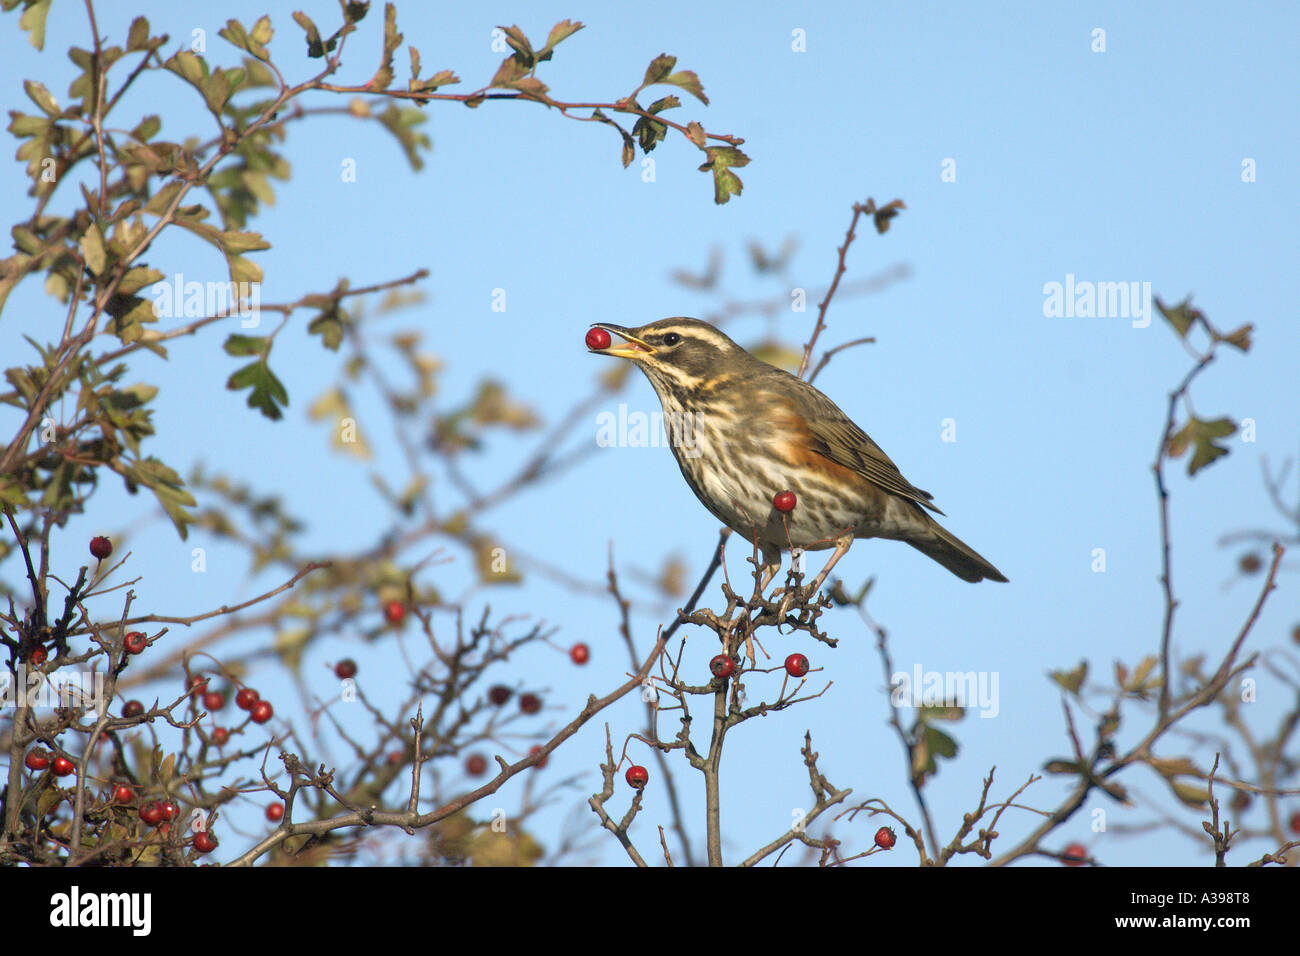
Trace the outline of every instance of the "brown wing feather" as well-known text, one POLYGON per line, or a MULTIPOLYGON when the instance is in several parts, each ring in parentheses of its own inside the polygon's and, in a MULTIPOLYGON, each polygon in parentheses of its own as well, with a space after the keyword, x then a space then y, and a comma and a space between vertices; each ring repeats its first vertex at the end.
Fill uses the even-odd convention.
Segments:
POLYGON ((889 492, 911 500, 937 514, 944 513, 931 503, 932 495, 914 486, 904 478, 898 468, 875 442, 828 398, 815 388, 801 381, 800 399, 809 406, 806 415, 812 435, 814 450, 832 461, 850 469, 889 492))

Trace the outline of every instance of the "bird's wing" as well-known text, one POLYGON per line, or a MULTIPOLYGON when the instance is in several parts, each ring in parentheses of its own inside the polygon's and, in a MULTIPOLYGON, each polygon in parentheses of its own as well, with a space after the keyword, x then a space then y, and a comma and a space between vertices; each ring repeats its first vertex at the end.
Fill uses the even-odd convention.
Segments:
POLYGON ((904 478, 895 464, 869 436, 824 395, 809 385, 801 397, 811 404, 813 413, 808 416, 813 450, 827 458, 855 472, 889 492, 911 500, 923 507, 939 514, 944 513, 931 503, 932 495, 914 486, 904 478))

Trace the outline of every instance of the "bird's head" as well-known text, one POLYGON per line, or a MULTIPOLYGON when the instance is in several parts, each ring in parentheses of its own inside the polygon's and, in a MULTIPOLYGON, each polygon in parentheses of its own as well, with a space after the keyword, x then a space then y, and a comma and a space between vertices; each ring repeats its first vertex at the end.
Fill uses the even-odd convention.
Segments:
POLYGON ((757 360, 715 327, 698 319, 677 317, 662 319, 639 327, 631 328, 605 323, 594 323, 593 328, 604 329, 623 341, 612 340, 607 348, 595 348, 589 343, 589 348, 594 354, 611 355, 630 360, 641 368, 661 396, 666 392, 679 396, 700 390, 731 374, 742 374, 747 366, 757 360))

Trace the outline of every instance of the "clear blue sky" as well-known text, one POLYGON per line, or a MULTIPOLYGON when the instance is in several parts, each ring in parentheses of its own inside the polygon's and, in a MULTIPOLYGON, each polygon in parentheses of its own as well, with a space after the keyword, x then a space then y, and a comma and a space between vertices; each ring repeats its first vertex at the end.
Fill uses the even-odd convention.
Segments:
MULTIPOLYGON (((427 110, 434 151, 416 175, 387 134, 343 116, 295 126, 285 149, 295 174, 254 228, 270 238, 263 302, 430 269, 427 304, 390 323, 418 326, 448 366, 441 383, 450 404, 490 373, 552 421, 585 394, 606 363, 586 354, 582 333, 595 320, 629 325, 710 311, 718 300, 671 283, 672 269, 702 270, 713 246, 726 251, 722 292, 744 301, 784 293, 786 284, 748 269, 745 245, 799 238, 789 277, 808 289, 826 284, 855 199, 904 200, 908 208, 883 238, 866 228, 849 254, 847 282, 904 263, 912 275, 877 295, 843 299, 832 306, 826 345, 870 334, 877 343, 839 355, 817 381, 948 514, 947 525, 1007 573, 1010 585, 968 585, 899 543, 859 542, 838 569, 851 585, 876 575, 871 612, 890 631, 897 668, 997 673, 999 715, 954 726, 963 751, 927 788, 940 832, 950 836, 996 763, 995 797, 1007 795, 1048 757, 1067 754, 1058 690, 1044 674, 1089 658, 1099 679, 1157 649, 1161 608, 1156 500, 1150 470, 1169 390, 1191 365, 1163 320, 1044 317, 1044 285, 1056 281, 1145 282, 1167 302, 1189 295, 1221 329, 1254 323, 1256 348, 1246 357, 1229 351, 1198 382, 1192 399, 1204 417, 1254 418, 1258 437, 1189 482, 1180 463, 1172 469, 1179 654, 1219 653, 1248 614, 1258 582, 1233 582, 1239 550, 1215 544, 1226 531, 1280 524, 1260 485, 1260 459, 1276 464, 1300 451, 1300 272, 1296 268, 1298 48, 1296 7, 1278 2, 1213 10, 1202 4, 964 5, 826 3, 791 14, 780 4, 399 4, 399 26, 429 67, 454 69, 472 90, 496 70, 491 27, 515 22, 536 39, 566 16, 587 23, 539 72, 560 100, 612 100, 634 88, 652 57, 666 51, 700 76, 712 105, 685 101, 674 117, 745 137, 744 195, 718 208, 696 151, 676 135, 658 148, 655 182, 620 166, 617 135, 529 104, 436 105, 427 110), (491 311, 493 289, 506 289, 507 311, 491 311), (340 165, 355 159, 357 182, 341 182, 340 165), (1106 573, 1093 573, 1093 549, 1106 549, 1106 573), (806 52, 792 51, 793 30, 805 30, 806 52), (942 421, 952 418, 958 440, 942 441, 942 421), (1095 28, 1105 30, 1105 52, 1093 52, 1095 28)), ((274 366, 294 398, 286 421, 269 424, 222 387, 235 364, 218 349, 224 331, 176 348, 171 366, 145 359, 136 374, 160 382, 158 453, 178 467, 199 459, 284 495, 322 553, 358 547, 383 517, 367 471, 331 455, 324 429, 306 422, 305 407, 337 375, 337 358, 295 327, 277 341, 274 366)), ((782 832, 809 797, 798 748, 809 728, 829 779, 915 817, 871 635, 849 610, 828 615, 838 651, 788 636, 768 642, 774 657, 803 650, 835 685, 822 699, 738 729, 725 756, 723 791, 728 860, 737 860, 782 832)), ((600 579, 611 541, 625 580, 680 553, 696 580, 718 529, 691 494, 666 448, 608 448, 565 477, 500 507, 489 525, 523 553, 546 554, 578 575, 600 579)), ((202 578, 189 574, 189 547, 111 483, 64 542, 70 564, 90 530, 131 534, 141 599, 161 613, 191 613, 250 596, 268 583, 218 545, 202 578)), ((520 680, 548 688, 556 725, 621 680, 627 665, 612 605, 536 578, 520 588, 471 595, 501 613, 544 613, 562 646, 584 639, 594 651, 585 670, 550 651, 517 662, 520 680)), ((1153 803, 1199 833, 1199 816, 1172 803, 1160 778, 1140 768, 1124 777, 1140 803, 1128 812, 1098 796, 1111 832, 1094 835, 1080 813, 1053 845, 1080 840, 1107 864, 1206 864, 1205 846, 1166 831, 1154 836, 1114 831, 1152 818, 1153 803)), ((72 72, 63 50, 89 41, 80 6, 56 3, 42 57, 5 17, 0 82, 8 106, 30 112, 20 81, 39 76, 61 100, 72 72)), ((236 52, 215 34, 229 15, 251 25, 266 4, 101 3, 100 30, 120 42, 135 11, 177 42, 202 27, 214 62, 236 64, 236 52)), ((544 774, 585 774, 580 787, 534 825, 541 841, 553 840, 569 808, 597 789, 604 735, 598 722, 555 756, 544 774)), ((307 657, 328 694, 322 662, 348 654, 360 658, 368 692, 397 700, 403 675, 397 650, 342 636, 307 657)), ((5 361, 26 354, 21 333, 52 340, 62 320, 31 280, 10 301, 0 333, 5 361)), ((179 82, 156 82, 133 109, 164 114, 164 136, 212 133, 198 99, 179 82)), ((1281 647, 1299 617, 1297 555, 1253 634, 1252 648, 1281 647)), ((350 41, 340 82, 365 82, 377 65, 382 12, 377 8, 350 41)), ((793 345, 806 339, 812 312, 736 321, 728 330, 744 344, 774 331, 793 345)), ((287 6, 274 10, 276 58, 294 82, 313 72, 287 6)), ((1261 670, 1259 702, 1246 710, 1256 733, 1268 733, 1295 693, 1261 670)), ((224 270, 195 242, 160 247, 156 266, 221 279, 224 270)), ((402 459, 373 403, 359 410, 381 472, 402 476, 402 459)), ((21 165, 0 164, 0 220, 11 224, 29 211, 21 165)), ((650 857, 669 809, 653 783, 633 835, 650 857)), ((519 447, 501 439, 467 470, 486 483, 522 459, 519 447)), ((702 785, 676 754, 694 836, 702 846, 702 785)), ((652 389, 638 376, 608 407, 658 410, 652 389)), ((604 714, 618 735, 640 728, 642 705, 633 697, 604 714)), ((1048 778, 1021 799, 1050 810, 1064 790, 1048 778)), ((425 579, 452 593, 468 577, 461 561, 425 579)), ((1009 813, 999 826, 1008 849, 1036 818, 1009 813)), ((714 649, 704 634, 692 637, 687 658, 701 675, 714 649)), ((338 11, 333 0, 300 4, 324 30, 338 11)), ((878 823, 862 820, 835 833, 864 847, 878 823)), ((1149 725, 1149 714, 1130 706, 1121 744, 1149 725)), ((626 860, 612 838, 597 843, 606 862, 626 860)), ((635 618, 643 648, 661 617, 635 618)), ((906 847, 872 865, 911 864, 906 847)), ((1159 753, 1177 757, 1188 744, 1172 737, 1159 753)), ((1253 844, 1237 863, 1273 847, 1253 844)))

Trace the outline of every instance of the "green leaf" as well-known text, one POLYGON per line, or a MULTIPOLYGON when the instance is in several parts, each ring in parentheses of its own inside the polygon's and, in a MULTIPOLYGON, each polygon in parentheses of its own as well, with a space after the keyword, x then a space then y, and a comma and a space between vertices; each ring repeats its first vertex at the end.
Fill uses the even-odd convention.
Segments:
POLYGON ((227 260, 232 282, 259 283, 263 282, 263 271, 260 266, 250 260, 236 254, 227 254, 227 260))
POLYGON ((232 356, 258 356, 264 359, 270 352, 270 343, 267 337, 230 334, 223 345, 224 352, 232 356))
POLYGON ((56 119, 60 116, 62 111, 54 97, 44 85, 36 81, 26 80, 23 85, 26 93, 33 102, 39 108, 51 119, 56 119))
POLYGON ((545 48, 537 54, 539 59, 549 59, 555 47, 561 42, 585 27, 582 22, 574 22, 566 19, 554 25, 548 35, 545 48))
POLYGON ((1194 452, 1188 466, 1188 476, 1194 476, 1198 471, 1229 453, 1229 448, 1217 443, 1218 439, 1226 438, 1236 432, 1237 426, 1229 419, 1202 420, 1192 416, 1181 430, 1170 437, 1167 447, 1169 457, 1180 457, 1190 445, 1194 445, 1194 452))
POLYGON ((221 232, 220 241, 223 248, 227 253, 241 253, 256 250, 263 250, 271 248, 270 244, 259 233, 235 231, 221 232))
POLYGON ((95 276, 103 275, 106 265, 106 255, 102 235, 97 224, 92 223, 80 240, 79 246, 87 266, 95 276))
POLYGON ((289 403, 288 392, 263 359, 246 365, 231 375, 227 383, 227 389, 237 391, 247 388, 251 389, 247 402, 248 406, 260 410, 264 416, 272 420, 278 420, 283 417, 281 407, 287 407, 289 403))
POLYGON ((692 71, 679 71, 665 78, 662 82, 675 85, 689 92, 707 106, 709 102, 697 74, 692 71))
POLYGON ((1087 676, 1089 664, 1085 659, 1075 669, 1068 671, 1053 670, 1049 672, 1049 676, 1064 689, 1077 697, 1087 676))
POLYGON ((144 16, 138 16, 132 22, 129 30, 126 50, 133 52, 147 49, 150 36, 149 22, 144 16))
POLYGON ((498 26, 497 29, 502 30, 505 35, 507 44, 516 51, 514 56, 522 67, 526 69, 531 69, 536 61, 536 57, 530 42, 526 36, 516 24, 509 27, 498 26))
POLYGON ((386 110, 376 117, 381 124, 395 136, 413 169, 419 170, 424 166, 419 150, 429 150, 432 146, 431 139, 424 133, 414 128, 427 122, 427 115, 417 107, 399 107, 391 103, 386 110))
POLYGON ((312 20, 305 14, 300 11, 295 11, 292 15, 296 23, 305 31, 309 58, 323 58, 327 52, 331 52, 337 44, 337 37, 331 37, 327 43, 323 41, 318 29, 312 20))
POLYGON ((345 314, 335 305, 323 311, 308 324, 308 334, 319 334, 325 347, 333 351, 337 351, 342 342, 345 331, 345 314))
POLYGON ((637 139, 643 151, 647 153, 653 150, 657 144, 665 138, 667 131, 667 127, 664 123, 645 117, 639 117, 631 132, 637 139))
POLYGON ((671 74, 677 58, 664 53, 654 59, 647 68, 643 80, 642 87, 662 82, 671 74))
POLYGON ((715 188, 715 203, 724 204, 729 201, 731 195, 738 195, 742 192, 743 182, 731 171, 731 167, 743 167, 749 163, 749 158, 740 150, 734 147, 708 147, 704 150, 708 159, 699 167, 700 171, 712 170, 714 176, 715 188))
POLYGON ((151 286, 163 279, 163 275, 160 271, 144 266, 138 266, 130 269, 121 280, 117 290, 119 295, 132 295, 147 286, 151 286))
MULTIPOLYGON (((46 21, 51 5, 51 0, 27 0, 27 5, 19 21, 19 27, 28 33, 30 42, 37 50, 43 50, 45 35, 46 21)), ((6 3, 5 10, 12 9, 15 3, 6 3)))
POLYGON ((396 7, 391 3, 385 3, 384 47, 380 66, 373 77, 366 85, 375 90, 387 90, 394 79, 393 64, 393 55, 403 41, 403 35, 397 31, 396 18, 396 7))
POLYGON ((1190 297, 1172 308, 1167 307, 1157 296, 1155 300, 1158 309, 1180 337, 1185 337, 1195 321, 1204 319, 1203 313, 1192 307, 1190 297))
POLYGON ((1226 335, 1215 334, 1215 340, 1223 342, 1233 346, 1243 352, 1247 352, 1251 349, 1252 340, 1253 324, 1246 324, 1226 335))

